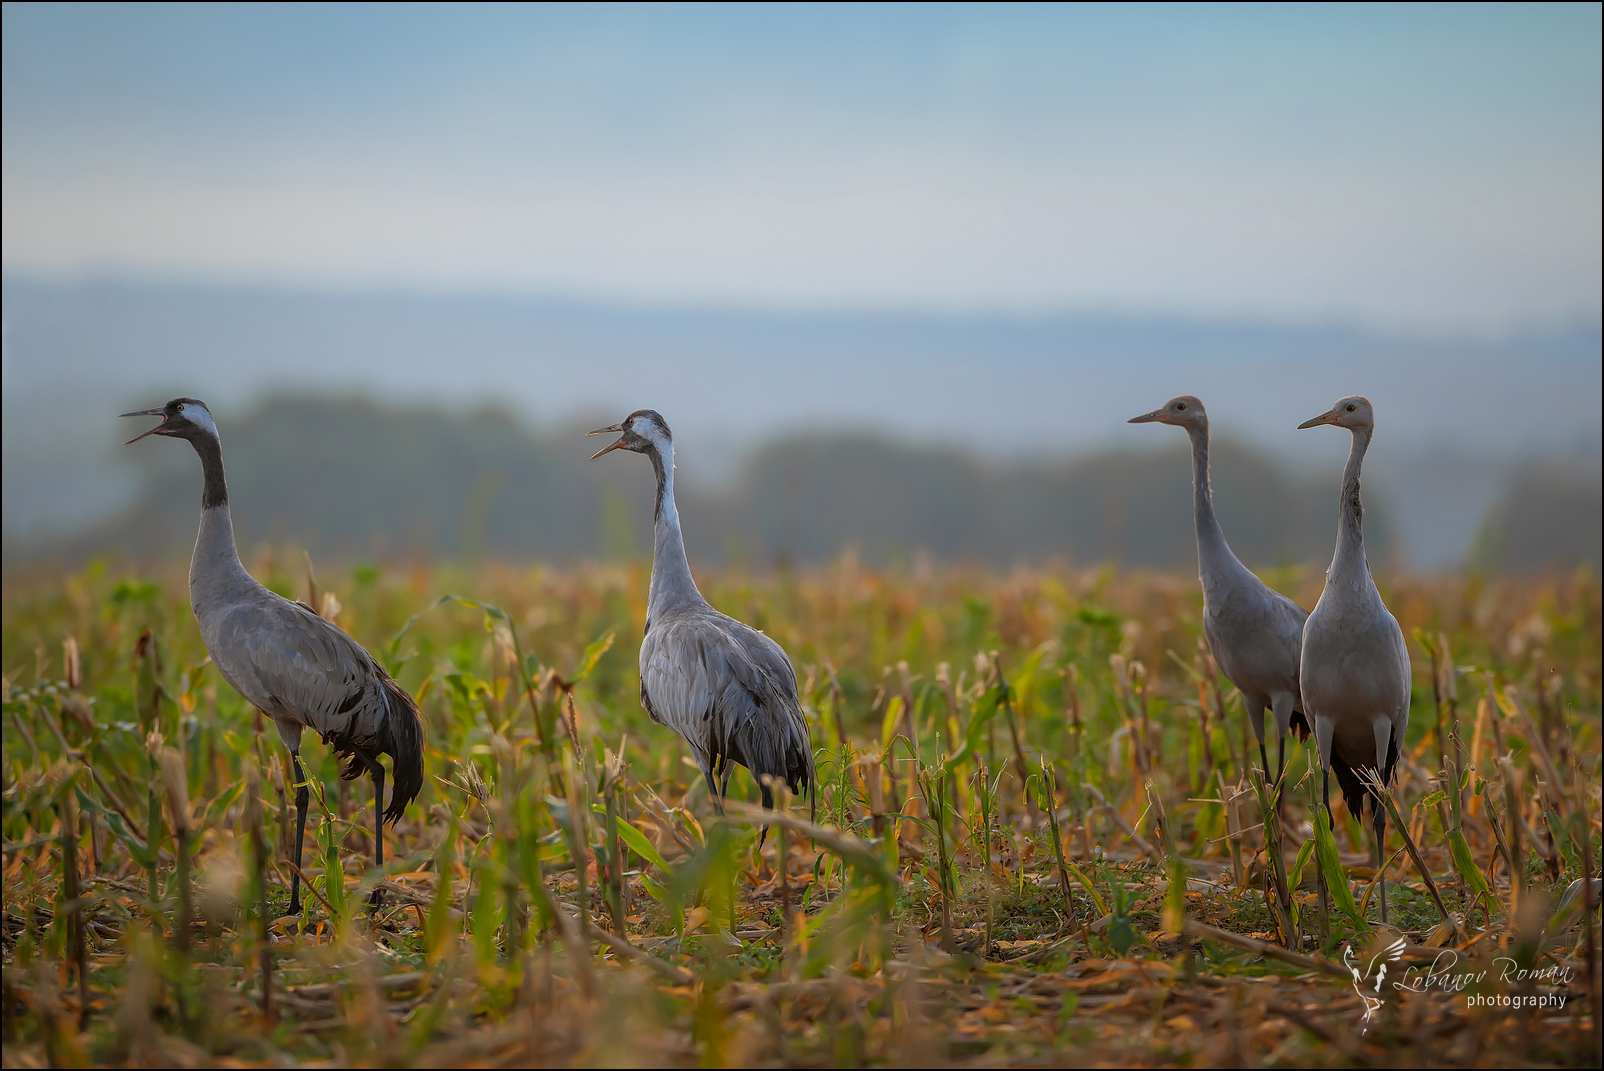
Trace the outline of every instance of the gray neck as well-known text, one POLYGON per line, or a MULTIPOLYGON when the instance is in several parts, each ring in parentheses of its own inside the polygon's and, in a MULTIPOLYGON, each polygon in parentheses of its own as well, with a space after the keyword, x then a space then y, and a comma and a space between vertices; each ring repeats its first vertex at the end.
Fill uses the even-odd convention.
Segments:
POLYGON ((191 605, 199 615, 216 600, 222 600, 241 589, 255 586, 255 581, 244 568, 238 556, 228 501, 219 441, 209 436, 203 435, 190 440, 201 460, 204 480, 203 503, 198 535, 190 570, 191 605))
POLYGON ((1344 573, 1351 570, 1368 571, 1363 541, 1362 521, 1363 511, 1360 488, 1360 477, 1362 462, 1372 437, 1372 429, 1360 427, 1352 430, 1352 444, 1344 472, 1339 511, 1339 521, 1336 549, 1332 565, 1332 574, 1344 573))
POLYGON ((1212 499, 1209 463, 1209 431, 1206 423, 1187 428, 1192 445, 1194 518, 1200 572, 1206 584, 1210 578, 1223 579, 1230 574, 1244 569, 1228 546, 1216 516, 1212 499))
POLYGON ((653 463, 657 482, 654 524, 654 552, 648 604, 648 620, 662 611, 690 604, 706 604, 694 582, 687 558, 673 489, 674 461, 672 443, 666 443, 646 451, 653 463))

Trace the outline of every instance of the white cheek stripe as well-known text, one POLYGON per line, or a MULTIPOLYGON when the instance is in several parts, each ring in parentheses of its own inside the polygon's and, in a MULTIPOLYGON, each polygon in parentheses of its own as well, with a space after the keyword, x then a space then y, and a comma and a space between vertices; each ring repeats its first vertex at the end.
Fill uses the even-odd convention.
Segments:
POLYGON ((636 420, 631 426, 631 431, 650 442, 662 453, 667 447, 669 442, 664 435, 660 426, 654 421, 644 418, 636 420))
POLYGON ((205 406, 189 403, 184 406, 182 416, 211 433, 215 437, 220 437, 214 419, 205 406))

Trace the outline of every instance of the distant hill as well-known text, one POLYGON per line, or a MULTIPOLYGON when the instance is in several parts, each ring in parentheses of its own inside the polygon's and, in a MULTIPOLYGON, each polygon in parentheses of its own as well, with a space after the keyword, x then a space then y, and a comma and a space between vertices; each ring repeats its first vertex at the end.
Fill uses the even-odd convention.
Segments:
POLYGON ((1504 493, 1491 505, 1477 535, 1471 563, 1486 572, 1524 572, 1568 569, 1588 564, 1596 575, 1604 566, 1604 498, 1596 468, 1552 463, 1527 467, 1517 472, 1504 493))
MULTIPOLYGON (((408 554, 558 560, 646 553, 650 546, 651 468, 638 458, 619 456, 588 462, 596 443, 579 432, 536 436, 501 409, 458 410, 390 407, 363 400, 280 397, 222 425, 236 526, 244 545, 269 541, 305 546, 319 556, 350 560, 408 554)), ((680 496, 690 552, 696 562, 819 562, 853 548, 872 564, 918 555, 1004 566, 1065 556, 1074 561, 1174 569, 1194 567, 1188 456, 1179 432, 1151 452, 1122 451, 1045 464, 983 461, 961 452, 854 435, 783 438, 750 455, 723 490, 699 489, 693 472, 680 472, 680 496)), ((1226 440, 1214 448, 1214 479, 1221 519, 1239 555, 1255 566, 1327 560, 1335 522, 1335 480, 1295 480, 1264 455, 1226 440)), ((132 448, 160 458, 131 507, 110 521, 47 545, 7 545, 11 564, 47 553, 74 557, 116 549, 138 556, 182 554, 193 538, 200 493, 199 472, 187 446, 153 439, 132 448)), ((1375 560, 1389 560, 1392 530, 1383 508, 1367 516, 1367 533, 1375 560)))

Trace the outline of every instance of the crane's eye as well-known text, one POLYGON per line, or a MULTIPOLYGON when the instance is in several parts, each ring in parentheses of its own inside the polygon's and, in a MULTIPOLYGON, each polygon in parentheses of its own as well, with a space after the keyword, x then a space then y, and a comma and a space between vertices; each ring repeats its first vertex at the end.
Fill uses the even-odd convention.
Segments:
POLYGON ((1185 403, 1178 403, 1176 407, 1177 411, 1183 411, 1187 408, 1185 403))
POLYGON ((181 413, 185 410, 186 406, 183 404, 179 404, 176 411, 181 413))
POLYGON ((1351 403, 1346 406, 1346 410, 1349 412, 1353 412, 1356 411, 1356 405, 1351 403))

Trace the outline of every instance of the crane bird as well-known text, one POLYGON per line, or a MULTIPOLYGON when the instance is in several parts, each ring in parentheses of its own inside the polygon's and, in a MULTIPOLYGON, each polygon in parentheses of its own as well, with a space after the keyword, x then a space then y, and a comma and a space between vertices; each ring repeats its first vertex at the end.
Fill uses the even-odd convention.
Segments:
MULTIPOLYGON (((1304 628, 1301 669, 1304 702, 1312 720, 1323 772, 1324 803, 1330 816, 1330 775, 1334 771, 1350 813, 1362 820, 1365 797, 1370 796, 1379 879, 1387 813, 1375 790, 1365 783, 1370 778, 1383 786, 1391 783, 1408 720, 1412 675, 1409 655, 1401 628, 1385 606, 1371 577, 1363 544, 1360 469, 1374 430, 1373 406, 1365 397, 1351 396, 1339 400, 1328 412, 1304 422, 1299 429, 1329 424, 1349 430, 1353 437, 1341 488, 1337 542, 1323 591, 1304 628)), ((1385 883, 1381 888, 1382 921, 1386 921, 1385 883)))
POLYGON ((190 599, 206 648, 224 680, 274 722, 292 758, 296 788, 297 820, 290 914, 300 912, 300 866, 310 790, 299 757, 301 734, 307 727, 319 733, 345 763, 342 778, 352 780, 365 768, 374 783, 374 866, 383 866, 383 822, 395 822, 421 790, 423 778, 423 726, 413 698, 352 637, 305 605, 282 598, 256 581, 241 564, 234 538, 218 429, 206 404, 193 398, 177 398, 163 406, 121 416, 160 416, 163 422, 129 440, 129 445, 152 434, 188 440, 200 458, 204 484, 199 532, 190 569, 190 599), (383 806, 385 774, 379 755, 391 755, 394 769, 390 805, 383 806))
POLYGON ((1303 710, 1299 681, 1299 656, 1307 613, 1296 603, 1268 587, 1239 561, 1228 545, 1215 514, 1209 472, 1209 424, 1205 407, 1196 397, 1185 395, 1170 399, 1161 409, 1131 419, 1129 423, 1159 422, 1183 428, 1190 436, 1193 464, 1193 503, 1200 578, 1204 596, 1203 627, 1210 649, 1228 679, 1241 692, 1250 725, 1254 731, 1268 778, 1264 709, 1272 710, 1278 739, 1277 782, 1284 771, 1286 739, 1290 731, 1305 739, 1310 729, 1303 710))
POLYGON ((799 700, 794 670, 784 650, 769 636, 712 608, 699 592, 688 565, 673 489, 674 457, 672 433, 662 416, 651 410, 637 410, 622 422, 587 434, 621 433, 618 439, 591 456, 593 460, 618 448, 647 455, 655 470, 654 549, 644 636, 640 651, 640 699, 649 716, 685 738, 706 781, 715 808, 720 811, 734 765, 745 765, 759 786, 765 808, 774 806, 770 778, 783 781, 793 794, 813 788, 815 776, 809 731, 799 700))

